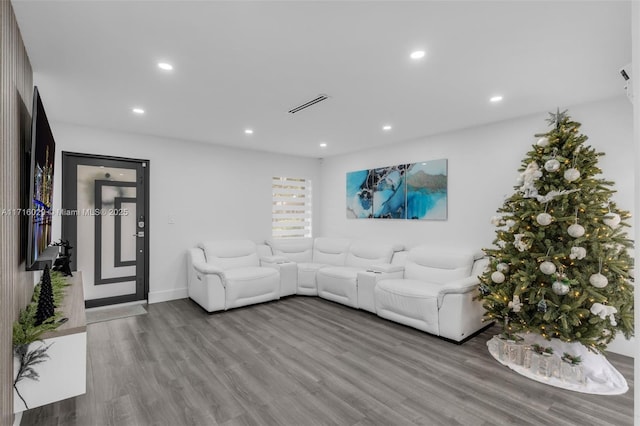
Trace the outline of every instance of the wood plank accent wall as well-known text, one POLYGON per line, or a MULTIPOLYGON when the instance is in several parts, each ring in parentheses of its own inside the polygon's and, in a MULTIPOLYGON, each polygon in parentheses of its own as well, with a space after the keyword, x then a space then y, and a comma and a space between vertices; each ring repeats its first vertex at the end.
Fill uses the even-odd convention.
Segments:
MULTIPOLYGON (((20 113, 23 101, 30 112, 33 89, 33 73, 14 14, 10 0, 0 0, 0 92, 1 96, 0 111, 0 208, 20 208, 20 179, 22 156, 20 113)), ((13 387, 12 323, 18 316, 19 310, 25 306, 30 299, 33 291, 33 272, 25 272, 24 257, 21 253, 20 216, 0 216, 0 425, 11 425, 13 421, 13 387)))

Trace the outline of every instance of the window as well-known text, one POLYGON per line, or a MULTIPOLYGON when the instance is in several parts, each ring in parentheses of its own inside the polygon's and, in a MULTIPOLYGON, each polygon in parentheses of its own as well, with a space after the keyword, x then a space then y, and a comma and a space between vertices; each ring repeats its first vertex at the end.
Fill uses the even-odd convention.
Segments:
POLYGON ((300 178, 272 177, 272 236, 275 238, 303 238, 312 236, 312 223, 311 180, 300 178))

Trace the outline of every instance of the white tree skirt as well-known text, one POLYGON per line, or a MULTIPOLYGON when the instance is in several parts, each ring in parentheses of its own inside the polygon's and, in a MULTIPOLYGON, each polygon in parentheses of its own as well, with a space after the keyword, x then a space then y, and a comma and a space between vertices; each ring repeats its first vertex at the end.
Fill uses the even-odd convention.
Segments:
MULTIPOLYGON (((574 355, 579 355, 582 360, 581 364, 584 376, 584 383, 571 382, 555 377, 546 377, 507 360, 500 360, 497 351, 493 350, 497 345, 487 342, 491 354, 497 361, 524 376, 542 383, 574 391, 592 394, 611 395, 624 394, 629 389, 626 380, 609 362, 604 355, 592 352, 578 342, 563 342, 557 339, 547 340, 535 333, 524 334, 524 345, 538 344, 544 347, 552 347, 556 356, 561 356, 565 352, 574 355)), ((492 340, 499 337, 494 336, 492 340)))

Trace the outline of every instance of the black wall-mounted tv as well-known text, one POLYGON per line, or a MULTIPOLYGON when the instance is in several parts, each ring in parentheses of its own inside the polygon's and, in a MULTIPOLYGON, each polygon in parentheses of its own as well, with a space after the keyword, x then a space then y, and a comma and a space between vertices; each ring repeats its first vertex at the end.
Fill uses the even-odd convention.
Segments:
POLYGON ((31 128, 30 164, 27 169, 29 173, 28 183, 29 187, 29 204, 25 212, 27 218, 28 226, 26 266, 28 270, 44 269, 43 255, 46 249, 51 244, 52 236, 54 160, 55 154, 55 141, 37 87, 34 87, 31 128))

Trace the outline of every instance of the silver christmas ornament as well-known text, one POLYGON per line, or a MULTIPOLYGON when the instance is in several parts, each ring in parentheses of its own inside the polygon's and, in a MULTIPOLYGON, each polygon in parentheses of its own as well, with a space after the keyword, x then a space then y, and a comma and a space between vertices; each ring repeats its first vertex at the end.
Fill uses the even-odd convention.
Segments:
POLYGON ((615 213, 608 213, 606 218, 604 220, 603 218, 603 223, 610 227, 610 228, 615 229, 619 224, 621 220, 619 214, 615 213))
POLYGON ((568 182, 572 182, 576 180, 580 177, 580 173, 578 169, 574 168, 569 168, 571 169, 567 169, 564 173, 564 179, 568 182))
POLYGON ((538 139, 537 144, 537 145, 541 147, 545 147, 549 145, 549 139, 546 137, 542 137, 538 139))
POLYGON ((545 226, 549 225, 552 221, 552 216, 545 212, 537 215, 536 219, 537 223, 543 226, 545 226))
POLYGON ((559 281, 554 281, 552 285, 552 290, 555 294, 560 295, 565 295, 569 292, 570 288, 566 283, 559 281))
POLYGON ((498 271, 496 271, 492 273, 491 278, 494 283, 499 284, 504 282, 505 280, 505 276, 502 272, 498 271))
POLYGON ((541 272, 547 275, 551 275, 556 272, 556 267, 554 263, 549 261, 545 261, 540 264, 539 268, 541 272))
POLYGON ((591 275, 589 280, 590 284, 597 288, 603 288, 607 286, 608 284, 608 280, 605 276, 600 273, 595 274, 591 275))
POLYGON ((550 159, 545 163, 544 168, 549 172, 554 172, 559 170, 560 168, 560 163, 558 160, 554 159, 550 159))
POLYGON ((585 234, 585 230, 583 226, 579 224, 576 223, 569 226, 567 231, 570 236, 575 238, 579 238, 585 234))

